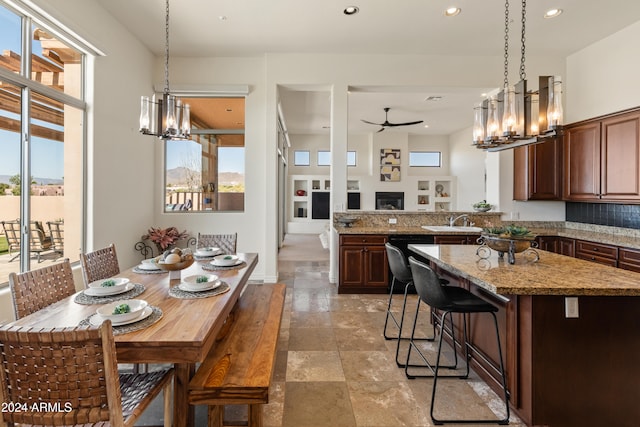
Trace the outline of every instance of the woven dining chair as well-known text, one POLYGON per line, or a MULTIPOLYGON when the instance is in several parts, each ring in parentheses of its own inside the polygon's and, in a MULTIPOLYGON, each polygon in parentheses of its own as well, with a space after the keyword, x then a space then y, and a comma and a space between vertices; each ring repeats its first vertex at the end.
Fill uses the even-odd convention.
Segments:
POLYGON ((204 234, 198 233, 197 245, 196 249, 207 247, 215 247, 219 248, 226 254, 236 254, 237 233, 227 234, 204 234))
POLYGON ((62 262, 22 273, 9 273, 9 280, 15 317, 19 319, 44 308, 73 294, 76 291, 71 266, 69 260, 65 258, 62 262))
POLYGON ((132 426, 152 401, 163 391, 164 405, 164 426, 168 427, 172 424, 170 403, 173 369, 141 374, 119 374, 117 370, 116 349, 110 320, 100 326, 39 329, 6 326, 0 327, 0 401, 18 405, 21 410, 3 410, 0 416, 0 425, 16 423, 43 426, 99 426, 123 427, 132 426))
POLYGON ((82 266, 83 278, 86 286, 95 281, 109 278, 119 274, 120 270, 116 252, 115 246, 113 243, 106 247, 92 252, 84 254, 80 253, 80 258, 82 266))

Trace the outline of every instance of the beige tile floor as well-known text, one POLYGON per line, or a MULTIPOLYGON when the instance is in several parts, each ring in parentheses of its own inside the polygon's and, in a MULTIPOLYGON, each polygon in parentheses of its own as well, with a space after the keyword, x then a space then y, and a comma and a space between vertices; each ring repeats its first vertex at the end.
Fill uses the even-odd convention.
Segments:
MULTIPOLYGON (((338 295, 336 286, 328 282, 328 253, 323 253, 317 236, 286 236, 298 247, 317 252, 317 260, 311 262, 307 254, 296 260, 295 251, 282 251, 279 260, 280 281, 287 284, 287 294, 270 403, 264 407, 265 427, 335 427, 344 426, 364 427, 433 426, 429 414, 432 379, 408 379, 394 361, 396 340, 384 340, 382 333, 388 295, 338 295), (313 247, 316 240, 318 248, 313 247)), ((484 383, 473 374, 469 380, 449 379, 439 382, 437 414, 454 417, 493 417, 493 407, 499 415, 503 408, 502 403, 484 383)), ((427 316, 423 315, 417 325, 428 334, 432 333, 427 316)), ((434 343, 425 343, 421 346, 427 353, 435 351, 434 343)), ((511 425, 523 425, 513 415, 511 425)), ((393 309, 400 310, 400 296, 393 309)), ((414 308, 416 299, 412 297, 409 306, 414 308)), ((401 354, 406 355, 405 345, 401 354)))
MULTIPOLYGON (((317 235, 295 236, 285 238, 285 246, 279 253, 279 280, 287 285, 287 296, 283 316, 274 376, 270 394, 270 403, 263 407, 264 427, 420 427, 433 425, 429 414, 432 380, 423 378, 408 380, 394 360, 396 341, 384 339, 382 334, 388 295, 338 295, 336 286, 328 282, 328 251, 322 249, 317 235)), ((473 374, 468 380, 450 379, 439 382, 437 414, 453 417, 492 417, 494 413, 501 415, 504 405, 487 386, 473 374)), ((227 418, 239 419, 244 417, 245 407, 227 407, 227 418)), ((196 427, 206 426, 204 408, 197 407, 196 412, 196 427)), ((428 335, 432 333, 427 316, 422 315, 417 325, 428 335)), ((426 341, 421 347, 427 353, 434 353, 435 345, 426 341)), ((510 426, 525 426, 512 415, 510 426)), ((416 300, 413 296, 409 304, 413 311, 416 300)), ((160 423, 151 421, 138 425, 155 425, 160 423)), ((400 309, 399 296, 393 309, 400 309)), ((401 361, 407 355, 403 345, 401 361)))

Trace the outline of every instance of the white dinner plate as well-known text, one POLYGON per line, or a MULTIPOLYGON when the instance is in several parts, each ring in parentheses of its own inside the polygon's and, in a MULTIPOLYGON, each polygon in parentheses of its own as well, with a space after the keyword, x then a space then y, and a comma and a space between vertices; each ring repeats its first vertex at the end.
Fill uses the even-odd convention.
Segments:
POLYGON ((220 278, 214 274, 199 274, 197 275, 193 275, 183 278, 182 282, 186 284, 192 288, 198 288, 211 286, 211 284, 216 282, 220 278), (207 277, 207 281, 202 283, 197 282, 198 277, 207 277))
POLYGON ((200 256, 207 257, 214 256, 220 253, 220 249, 216 247, 210 247, 206 248, 200 248, 195 251, 195 255, 200 256))
POLYGON ((131 290, 135 287, 134 283, 129 282, 123 287, 114 289, 111 293, 104 293, 104 291, 98 291, 94 288, 89 288, 84 290, 84 293, 89 296, 96 297, 104 297, 116 295, 127 292, 131 290))
POLYGON ((138 317, 148 305, 147 301, 140 299, 128 299, 126 300, 121 300, 104 304, 97 308, 96 312, 106 319, 110 319, 113 323, 121 323, 138 317), (127 305, 130 309, 126 312, 117 314, 113 312, 122 305, 127 305))
POLYGON ((87 287, 88 289, 92 289, 95 295, 111 295, 115 294, 124 289, 129 282, 129 279, 121 277, 113 277, 94 281, 90 283, 87 287), (115 284, 112 286, 103 286, 103 283, 112 280, 115 284))
POLYGON ((243 261, 236 255, 228 255, 224 254, 226 255, 219 255, 215 257, 213 261, 211 261, 211 264, 215 266, 233 266, 241 264, 243 261))
POLYGON ((144 262, 140 264, 139 263, 138 267, 140 270, 151 271, 155 271, 160 270, 160 268, 157 264, 153 263, 144 262))
MULTIPOLYGON (((121 326, 137 322, 145 319, 150 316, 153 312, 152 307, 148 306, 143 309, 141 313, 138 317, 124 321, 118 322, 112 322, 112 326, 121 326)), ((97 313, 91 316, 89 320, 90 324, 94 326, 98 326, 102 324, 105 319, 101 315, 97 313)))
POLYGON ((215 289, 221 285, 223 283, 219 280, 215 281, 210 283, 212 284, 208 287, 192 287, 187 283, 182 282, 178 285, 179 289, 184 291, 191 292, 200 292, 207 291, 215 289))

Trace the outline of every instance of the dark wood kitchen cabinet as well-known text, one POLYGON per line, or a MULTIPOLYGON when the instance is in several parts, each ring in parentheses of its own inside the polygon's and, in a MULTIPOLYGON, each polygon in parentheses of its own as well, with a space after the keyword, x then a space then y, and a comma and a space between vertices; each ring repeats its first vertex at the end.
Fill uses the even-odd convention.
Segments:
POLYGON ((575 256, 575 240, 571 238, 568 238, 556 236, 538 236, 536 240, 540 249, 551 252, 568 256, 573 257, 575 256))
POLYGON ((389 279, 388 264, 385 246, 388 237, 382 235, 341 235, 339 242, 339 293, 386 293, 389 279))
POLYGON ((640 273, 640 250, 636 250, 627 248, 619 248, 618 253, 618 268, 632 271, 640 273))
POLYGON ((614 267, 617 267, 618 251, 618 247, 616 246, 608 245, 580 240, 576 240, 575 245, 575 257, 586 260, 614 267))
POLYGON ((545 142, 533 145, 514 148, 514 200, 522 201, 535 200, 562 200, 562 138, 556 137, 545 142))
POLYGON ((583 201, 640 203, 640 109, 628 112, 611 115, 603 118, 591 120, 568 126, 564 136, 564 181, 563 196, 565 200, 583 201))

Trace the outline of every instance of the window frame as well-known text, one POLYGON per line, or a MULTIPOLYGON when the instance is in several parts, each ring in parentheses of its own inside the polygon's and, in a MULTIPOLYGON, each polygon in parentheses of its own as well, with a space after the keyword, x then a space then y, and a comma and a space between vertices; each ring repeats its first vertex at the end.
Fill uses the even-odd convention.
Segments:
POLYGON ((408 158, 409 167, 431 167, 438 168, 442 167, 442 151, 414 150, 410 150, 408 158), (437 154, 438 158, 438 165, 430 164, 412 164, 412 160, 417 160, 411 157, 415 154, 437 154))
POLYGON ((310 151, 308 150, 294 150, 293 155, 293 162, 294 166, 309 167, 310 165, 310 151), (302 163, 298 163, 298 153, 306 153, 307 157, 306 164, 302 163))
POLYGON ((317 154, 316 163, 319 167, 331 166, 331 151, 327 150, 317 150, 317 154), (327 163, 322 163, 320 162, 321 154, 322 153, 323 158, 325 155, 329 157, 327 163))
MULTIPOLYGON (((34 101, 32 94, 37 93, 50 99, 80 110, 82 119, 80 169, 81 181, 80 186, 81 208, 80 252, 86 247, 87 231, 86 227, 87 209, 87 138, 88 106, 85 100, 88 87, 89 58, 96 56, 104 56, 104 53, 85 41, 68 28, 63 26, 42 12, 22 3, 13 4, 0 0, 0 7, 18 16, 20 20, 20 51, 22 67, 18 73, 0 66, 0 80, 17 87, 20 92, 20 101, 22 105, 20 113, 20 176, 31 177, 32 149, 33 134, 31 130, 34 120, 30 107, 34 101), (41 27, 60 41, 79 52, 80 56, 80 95, 76 97, 52 88, 32 79, 32 59, 33 51, 31 37, 31 29, 35 26, 41 27)), ((28 242, 20 245, 20 273, 31 269, 31 254, 28 231, 31 219, 31 179, 21 179, 20 215, 21 227, 21 242, 28 242)))

